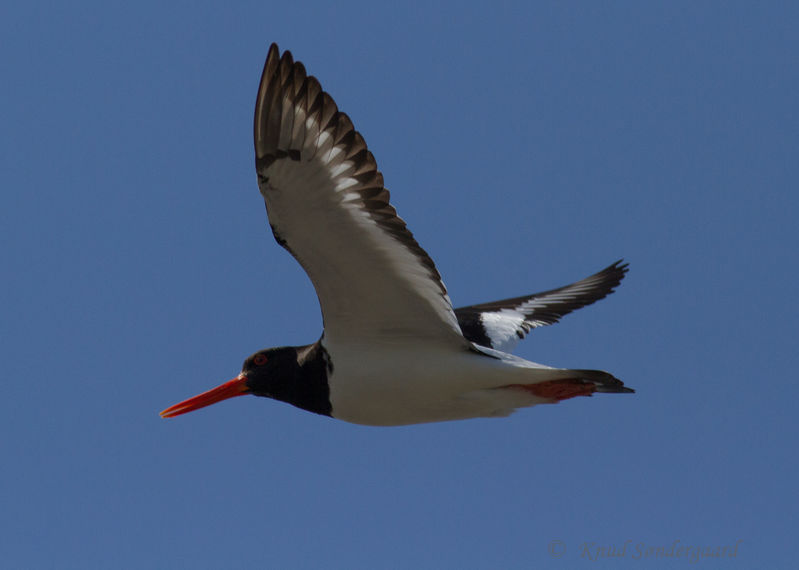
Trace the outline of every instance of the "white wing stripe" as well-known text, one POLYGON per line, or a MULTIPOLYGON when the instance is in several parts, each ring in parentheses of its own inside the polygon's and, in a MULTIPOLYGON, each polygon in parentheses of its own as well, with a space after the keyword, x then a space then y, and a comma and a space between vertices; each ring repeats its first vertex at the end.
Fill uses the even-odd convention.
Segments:
POLYGON ((459 308, 455 311, 466 337, 479 344, 489 342, 494 348, 510 351, 531 329, 555 323, 562 317, 572 311, 590 304, 610 294, 623 278, 627 270, 627 265, 620 260, 597 273, 575 283, 557 289, 515 298, 459 308), (480 326, 475 329, 475 322, 479 322, 480 326))
POLYGON ((520 339, 517 333, 525 321, 524 315, 515 311, 509 310, 504 310, 497 312, 485 312, 480 315, 480 319, 493 348, 500 351, 507 352, 511 352, 520 339))

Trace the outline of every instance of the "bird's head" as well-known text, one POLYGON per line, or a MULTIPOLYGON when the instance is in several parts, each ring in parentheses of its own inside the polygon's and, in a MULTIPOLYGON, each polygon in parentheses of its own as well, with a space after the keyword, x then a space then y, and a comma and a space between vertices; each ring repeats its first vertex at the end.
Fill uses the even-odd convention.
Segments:
POLYGON ((298 367, 297 360, 297 350, 292 347, 279 347, 259 351, 248 357, 243 363, 242 370, 237 377, 217 387, 165 409, 159 414, 163 417, 172 417, 196 410, 232 397, 248 394, 280 399, 293 378, 292 371, 298 367))
POLYGON ((248 393, 258 396, 280 399, 282 395, 293 380, 293 373, 298 367, 296 347, 279 347, 259 351, 245 359, 239 377, 244 377, 248 393))

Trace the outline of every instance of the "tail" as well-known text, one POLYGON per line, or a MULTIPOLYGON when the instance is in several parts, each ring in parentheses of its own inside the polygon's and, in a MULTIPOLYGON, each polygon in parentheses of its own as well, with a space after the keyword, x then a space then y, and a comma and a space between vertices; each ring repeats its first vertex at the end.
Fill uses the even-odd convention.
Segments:
POLYGON ((571 373, 574 373, 576 381, 595 385, 596 392, 611 393, 636 393, 633 389, 625 386, 623 382, 608 372, 596 370, 567 370, 571 373))
POLYGON ((589 396, 596 392, 601 393, 635 393, 633 389, 625 386, 622 381, 607 372, 596 370, 554 369, 547 372, 557 373, 558 378, 532 384, 514 384, 506 387, 522 389, 538 397, 552 400, 557 402, 579 396, 589 396))

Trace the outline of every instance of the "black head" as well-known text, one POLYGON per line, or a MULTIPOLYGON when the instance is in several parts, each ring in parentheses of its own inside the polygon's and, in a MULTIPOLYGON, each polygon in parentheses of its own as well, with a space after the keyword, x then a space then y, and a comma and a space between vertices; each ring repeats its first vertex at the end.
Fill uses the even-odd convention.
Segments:
POLYGON ((195 410, 232 397, 249 394, 281 400, 303 409, 325 415, 331 415, 331 405, 329 399, 328 373, 333 369, 328 356, 320 342, 314 344, 300 347, 281 347, 262 350, 253 354, 245 360, 240 374, 235 378, 211 390, 168 408, 161 413, 162 417, 171 417, 195 410))
POLYGON ((295 379, 301 367, 298 361, 298 351, 296 347, 278 347, 259 351, 250 356, 243 362, 241 375, 246 379, 246 385, 250 393, 259 396, 281 399, 295 379))
POLYGON ((303 409, 324 415, 331 415, 331 406, 329 398, 328 374, 333 368, 327 353, 319 341, 315 344, 298 347, 283 347, 267 349, 257 352, 246 359, 243 365, 241 377, 246 378, 246 385, 250 393, 283 401, 303 409))

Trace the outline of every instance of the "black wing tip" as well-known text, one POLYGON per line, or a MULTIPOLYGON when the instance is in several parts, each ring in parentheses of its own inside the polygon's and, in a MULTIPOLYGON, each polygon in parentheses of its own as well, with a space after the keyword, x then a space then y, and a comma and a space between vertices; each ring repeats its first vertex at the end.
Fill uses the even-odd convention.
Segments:
POLYGON ((613 276, 617 276, 619 283, 624 278, 629 271, 630 264, 621 258, 616 261, 607 267, 598 272, 593 276, 597 276, 607 275, 608 277, 613 276))
MULTIPOLYGON (((281 62, 281 56, 278 44, 273 42, 268 49, 267 56, 264 63, 261 79, 261 85, 264 86, 279 67, 281 62)), ((287 50, 284 52, 283 57, 292 58, 291 52, 287 50)))
MULTIPOLYGON (((305 83, 305 69, 301 62, 295 62, 291 50, 286 50, 281 54, 277 42, 272 42, 269 47, 260 79, 256 97, 253 127, 256 161, 256 169, 259 173, 276 160, 280 134, 282 107, 281 97, 299 90, 298 77, 305 83)), ((290 149, 284 149, 287 156, 290 149)))
POLYGON ((265 68, 270 62, 275 64, 283 59, 286 59, 293 62, 293 56, 291 50, 286 50, 281 54, 279 46, 276 42, 272 42, 268 48, 267 55, 265 63, 265 68))
POLYGON ((625 269, 628 268, 629 264, 627 261, 626 263, 624 258, 620 258, 617 260, 608 267, 611 268, 615 268, 627 270, 625 269))
MULTIPOLYGON (((584 279, 564 288, 570 287, 580 283, 596 281, 593 294, 587 296, 584 303, 576 307, 572 310, 586 306, 605 298, 614 292, 629 271, 629 263, 622 258, 602 270, 584 279)), ((558 290, 554 290, 545 293, 550 293, 558 290)))
POLYGON ((630 264, 623 259, 625 258, 621 258, 609 266, 626 274, 629 270, 630 264))

